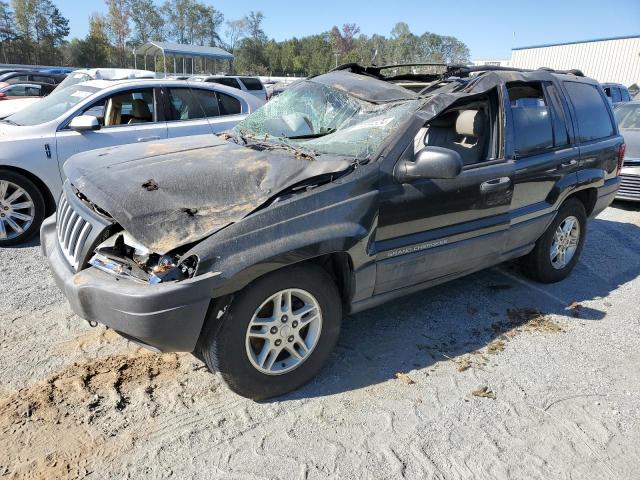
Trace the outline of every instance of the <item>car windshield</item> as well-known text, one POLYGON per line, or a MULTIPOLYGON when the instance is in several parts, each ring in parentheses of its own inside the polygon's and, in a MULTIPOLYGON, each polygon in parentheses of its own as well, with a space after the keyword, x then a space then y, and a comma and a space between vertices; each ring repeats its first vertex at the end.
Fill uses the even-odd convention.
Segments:
POLYGON ((81 72, 77 72, 68 75, 62 82, 58 85, 57 90, 61 90, 68 87, 87 81, 92 80, 92 78, 89 74, 81 72))
POLYGON ((363 159, 370 157, 421 104, 421 100, 411 100, 380 104, 375 104, 361 100, 343 91, 333 87, 307 80, 293 85, 238 124, 234 129, 239 135, 267 142, 284 143, 297 149, 301 149, 313 154, 326 154, 342 155, 363 159))
POLYGON ((4 119, 5 122, 15 125, 26 126, 37 125, 51 121, 57 118, 86 98, 100 90, 98 88, 81 85, 76 85, 62 90, 57 89, 48 96, 28 106, 4 119))
POLYGON ((625 104, 615 109, 615 114, 616 120, 620 129, 640 129, 640 104, 625 104))

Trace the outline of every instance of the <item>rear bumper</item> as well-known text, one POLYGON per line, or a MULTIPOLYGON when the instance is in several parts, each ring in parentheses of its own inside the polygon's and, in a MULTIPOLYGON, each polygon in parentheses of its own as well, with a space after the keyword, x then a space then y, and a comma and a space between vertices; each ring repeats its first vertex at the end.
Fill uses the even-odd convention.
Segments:
POLYGON ((605 181, 603 186, 599 187, 596 192, 598 196, 593 210, 590 216, 592 218, 596 216, 611 204, 616 197, 617 192, 621 182, 620 177, 614 177, 605 181))
POLYGON ((616 196, 616 199, 640 202, 640 165, 636 166, 629 166, 623 167, 620 176, 621 180, 621 184, 616 196))
POLYGON ((88 321, 97 322, 112 328, 124 336, 155 350, 164 351, 193 351, 195 347, 204 323, 214 287, 220 281, 216 274, 207 274, 177 283, 150 285, 124 278, 119 278, 91 267, 76 273, 72 271, 58 245, 54 215, 45 221, 41 228, 41 248, 49 263, 57 285, 63 291, 75 313, 88 321))

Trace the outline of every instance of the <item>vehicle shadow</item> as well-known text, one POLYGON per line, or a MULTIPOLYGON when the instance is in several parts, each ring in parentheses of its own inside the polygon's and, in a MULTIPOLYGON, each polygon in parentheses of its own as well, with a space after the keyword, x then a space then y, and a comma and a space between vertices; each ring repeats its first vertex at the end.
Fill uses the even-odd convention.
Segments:
POLYGON ((40 246, 40 241, 39 236, 36 236, 28 241, 19 244, 6 247, 0 247, 0 249, 20 249, 27 248, 36 247, 40 246))
POLYGON ((510 328, 527 319, 526 312, 561 315, 560 322, 567 329, 575 322, 602 320, 606 315, 606 302, 601 309, 584 306, 581 302, 605 298, 620 286, 636 278, 640 273, 640 255, 636 247, 640 234, 640 227, 634 224, 596 218, 588 224, 590 229, 580 261, 570 277, 559 283, 551 285, 538 284, 527 279, 520 273, 518 262, 510 262, 391 302, 380 307, 345 318, 338 346, 328 363, 314 380, 296 391, 281 397, 277 401, 330 395, 382 383, 395 377, 396 373, 427 369, 437 362, 455 358, 485 348, 510 328))

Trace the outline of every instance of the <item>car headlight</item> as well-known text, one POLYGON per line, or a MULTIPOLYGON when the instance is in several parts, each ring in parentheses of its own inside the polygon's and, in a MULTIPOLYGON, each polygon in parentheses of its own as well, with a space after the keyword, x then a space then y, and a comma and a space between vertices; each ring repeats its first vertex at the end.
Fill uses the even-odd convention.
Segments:
POLYGON ((152 252, 134 238, 128 232, 122 231, 113 235, 96 247, 94 254, 89 263, 96 268, 116 276, 127 277, 150 284, 156 284, 164 282, 184 280, 193 277, 197 271, 198 258, 194 255, 183 258, 178 254, 166 254, 162 255, 152 252))

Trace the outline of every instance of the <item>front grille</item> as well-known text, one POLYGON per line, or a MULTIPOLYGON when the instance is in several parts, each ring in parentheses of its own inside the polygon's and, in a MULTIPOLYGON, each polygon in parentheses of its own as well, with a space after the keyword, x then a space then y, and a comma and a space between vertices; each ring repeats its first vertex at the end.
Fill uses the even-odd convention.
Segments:
POLYGON ((93 227, 89 222, 76 212, 63 195, 60 200, 57 212, 56 222, 59 245, 64 255, 71 266, 77 271, 85 244, 93 227))
POLYGON ((624 174, 620 176, 621 178, 621 183, 618 192, 618 196, 623 197, 631 197, 640 199, 640 176, 636 175, 624 175, 624 174))

